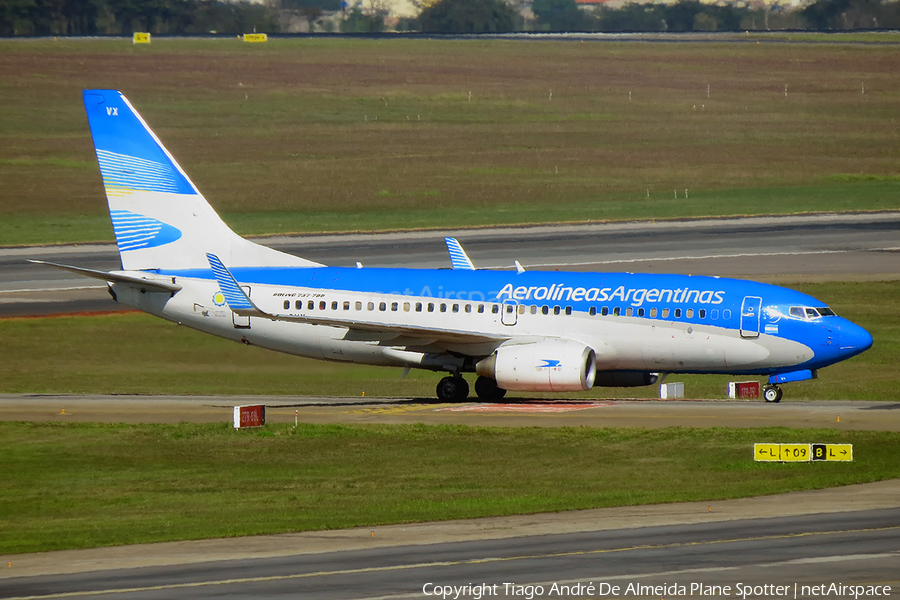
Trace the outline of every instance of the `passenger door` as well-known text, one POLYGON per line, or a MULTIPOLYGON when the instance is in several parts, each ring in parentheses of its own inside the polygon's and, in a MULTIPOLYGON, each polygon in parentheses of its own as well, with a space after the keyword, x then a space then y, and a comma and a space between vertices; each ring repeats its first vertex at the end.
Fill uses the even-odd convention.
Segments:
POLYGON ((741 311, 740 330, 741 337, 746 338, 759 338, 760 326, 761 297, 748 296, 744 298, 741 311))

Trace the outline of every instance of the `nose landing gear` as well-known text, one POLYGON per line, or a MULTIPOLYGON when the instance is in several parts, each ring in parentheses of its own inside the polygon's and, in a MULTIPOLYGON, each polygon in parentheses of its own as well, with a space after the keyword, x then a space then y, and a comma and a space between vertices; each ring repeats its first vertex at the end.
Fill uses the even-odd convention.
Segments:
POLYGON ((783 394, 783 392, 779 386, 769 385, 764 388, 764 395, 765 402, 770 403, 777 403, 781 401, 783 394))

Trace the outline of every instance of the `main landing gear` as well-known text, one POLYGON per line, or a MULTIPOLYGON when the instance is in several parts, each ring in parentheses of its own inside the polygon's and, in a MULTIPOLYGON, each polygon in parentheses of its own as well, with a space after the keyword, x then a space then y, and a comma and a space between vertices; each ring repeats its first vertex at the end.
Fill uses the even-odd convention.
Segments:
POLYGON ((459 376, 447 376, 439 381, 436 388, 436 393, 439 400, 450 403, 455 402, 462 402, 468 397, 469 391, 469 385, 463 377, 459 376))
MULTIPOLYGON (((436 389, 437 396, 440 401, 449 403, 462 402, 468 398, 469 392, 469 386, 465 379, 459 375, 445 377, 438 382, 436 389)), ((475 383, 475 390, 479 399, 486 401, 493 401, 500 400, 506 394, 506 390, 498 387, 496 381, 487 377, 479 376, 475 383)))
POLYGON ((776 403, 780 402, 783 396, 783 392, 780 387, 773 385, 769 385, 764 388, 763 395, 766 403, 776 403))

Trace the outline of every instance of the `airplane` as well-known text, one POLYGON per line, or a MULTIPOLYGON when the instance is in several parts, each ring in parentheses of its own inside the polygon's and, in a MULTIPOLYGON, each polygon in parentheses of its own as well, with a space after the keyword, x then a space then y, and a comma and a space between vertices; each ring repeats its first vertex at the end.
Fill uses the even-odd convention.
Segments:
POLYGON ((524 270, 518 263, 515 271, 476 269, 458 241, 447 238, 453 269, 331 267, 272 249, 237 236, 222 220, 124 95, 116 90, 84 90, 83 97, 121 261, 121 270, 107 272, 46 263, 106 282, 113 299, 159 317, 213 335, 290 354, 325 360, 431 370, 447 374, 437 383, 436 396, 443 402, 463 402, 470 394, 464 374, 476 374, 475 393, 484 401, 497 401, 508 392, 563 392, 589 390, 596 386, 650 386, 669 374, 721 374, 768 377, 764 400, 779 403, 782 384, 816 378, 818 370, 861 353, 872 345, 872 336, 813 297, 786 288, 744 280, 688 275, 524 270))

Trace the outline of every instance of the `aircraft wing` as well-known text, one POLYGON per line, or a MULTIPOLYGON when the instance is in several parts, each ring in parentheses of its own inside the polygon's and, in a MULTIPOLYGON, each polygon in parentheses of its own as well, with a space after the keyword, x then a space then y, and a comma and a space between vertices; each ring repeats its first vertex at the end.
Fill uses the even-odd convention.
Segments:
POLYGON ((246 294, 230 272, 214 254, 206 254, 227 304, 234 313, 243 316, 255 317, 281 321, 333 326, 340 326, 358 330, 396 333, 430 341, 441 341, 466 344, 505 341, 511 336, 495 336, 445 328, 367 321, 361 321, 350 318, 315 316, 305 316, 271 313, 259 309, 246 294))
POLYGON ((149 291, 175 293, 181 290, 182 286, 174 283, 169 279, 151 279, 134 275, 128 275, 124 273, 107 272, 37 260, 29 260, 28 262, 47 265, 81 275, 108 282, 130 285, 136 287, 149 291))

